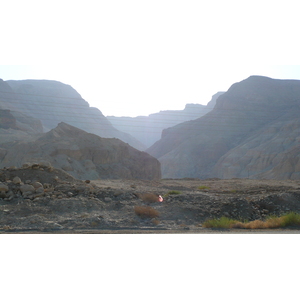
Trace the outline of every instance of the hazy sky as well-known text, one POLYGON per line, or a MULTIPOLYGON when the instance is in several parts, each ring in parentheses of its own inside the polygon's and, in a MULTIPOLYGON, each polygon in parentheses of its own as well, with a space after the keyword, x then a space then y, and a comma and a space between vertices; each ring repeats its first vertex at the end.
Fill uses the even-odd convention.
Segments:
POLYGON ((1 19, 0 78, 5 80, 14 79, 49 79, 61 81, 74 87, 91 106, 98 107, 104 115, 128 116, 145 115, 167 109, 183 109, 186 103, 197 103, 206 104, 217 91, 225 91, 234 83, 253 75, 263 75, 275 78, 300 79, 300 73, 298 29, 298 5, 296 1, 229 1, 188 1, 143 0, 71 1, 17 1, 11 0, 1 6, 1 19))

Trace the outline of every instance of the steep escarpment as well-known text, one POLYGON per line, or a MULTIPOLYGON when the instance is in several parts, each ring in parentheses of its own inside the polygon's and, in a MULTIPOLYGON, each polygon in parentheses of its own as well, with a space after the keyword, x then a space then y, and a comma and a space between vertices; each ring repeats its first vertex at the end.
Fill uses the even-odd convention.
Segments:
POLYGON ((43 132, 43 127, 41 122, 38 118, 32 117, 21 112, 19 107, 14 102, 15 96, 14 92, 10 86, 0 78, 0 129, 5 129, 5 130, 9 129, 18 130, 31 133, 39 133, 43 132))
POLYGON ((61 122, 65 122, 88 132, 96 134, 102 137, 111 138, 118 138, 134 147, 138 149, 146 149, 141 143, 128 134, 120 131, 113 127, 109 121, 105 118, 99 109, 90 107, 87 101, 85 101, 77 91, 70 86, 57 81, 45 80, 23 80, 17 81, 9 80, 0 84, 0 108, 18 112, 41 120, 45 132, 55 128, 61 122))
POLYGON ((40 121, 20 113, 8 110, 4 110, 0 109, 0 145, 10 142, 17 141, 27 141, 36 139, 42 131, 42 125, 40 121))
POLYGON ((16 111, 12 111, 7 109, 0 109, 0 129, 12 129, 26 132, 31 133, 42 133, 43 131, 43 127, 41 122, 37 119, 26 115, 16 111))
POLYGON ((224 178, 241 177, 251 177, 271 179, 300 179, 300 129, 299 110, 295 109, 285 113, 274 122, 262 128, 248 138, 239 145, 231 150, 219 160, 214 168, 214 172, 216 176, 220 175, 224 178))
POLYGON ((56 168, 62 169, 78 179, 90 179, 113 178, 118 179, 122 178, 131 179, 137 178, 146 180, 159 179, 161 176, 159 161, 148 154, 140 151, 117 139, 102 138, 96 135, 88 133, 82 130, 65 123, 60 123, 56 128, 44 134, 40 137, 33 141, 25 142, 20 141, 3 144, 0 159, 0 167, 6 167, 13 166, 20 167, 24 164, 29 163, 48 162, 56 168))
POLYGON ((259 76, 253 76, 239 83, 234 84, 227 92, 219 97, 213 110, 199 119, 181 124, 165 130, 162 135, 162 139, 149 148, 147 152, 159 159, 162 165, 162 171, 163 177, 179 178, 184 177, 197 177, 201 178, 216 177, 224 178, 241 177, 264 177, 276 179, 296 178, 300 177, 298 161, 300 150, 298 146, 300 138, 300 134, 298 117, 300 112, 300 81, 294 80, 276 80, 259 76))
POLYGON ((1 110, 0 108, 0 128, 5 129, 10 129, 8 128, 17 129, 16 120, 12 114, 11 114, 10 110, 1 110))

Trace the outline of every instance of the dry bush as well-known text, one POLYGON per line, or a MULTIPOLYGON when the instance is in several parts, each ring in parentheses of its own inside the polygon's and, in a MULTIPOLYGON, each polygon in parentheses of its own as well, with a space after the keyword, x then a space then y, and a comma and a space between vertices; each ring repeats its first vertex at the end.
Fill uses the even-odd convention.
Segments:
POLYGON ((300 215, 292 212, 292 213, 287 214, 280 217, 273 216, 269 217, 266 221, 257 220, 247 223, 241 223, 241 227, 238 228, 255 229, 265 229, 280 228, 288 226, 296 226, 300 224, 300 215))
POLYGON ((153 219, 152 222, 154 225, 159 225, 160 223, 161 222, 157 219, 153 219))
POLYGON ((245 223, 244 225, 245 227, 243 228, 250 229, 263 229, 267 228, 267 226, 266 222, 265 222, 261 220, 255 220, 248 223, 245 223))
POLYGON ((277 218, 279 217, 275 218, 271 218, 266 221, 267 228, 275 228, 284 227, 283 225, 283 221, 282 217, 277 218))
POLYGON ((253 229, 265 229, 280 228, 288 226, 300 226, 300 214, 292 212, 287 214, 280 217, 271 216, 265 221, 260 220, 256 220, 249 222, 241 222, 236 220, 232 220, 225 217, 221 217, 220 219, 216 219, 208 220, 204 222, 203 227, 210 228, 214 227, 217 228, 230 228, 253 229))
POLYGON ((238 222, 232 225, 232 228, 252 229, 268 229, 284 227, 282 218, 271 218, 265 221, 260 220, 256 220, 246 223, 238 222))
POLYGON ((237 221, 236 223, 230 224, 230 228, 235 228, 244 229, 245 227, 245 223, 244 223, 237 221))
POLYGON ((5 225, 0 229, 5 230, 9 230, 12 228, 8 225, 5 225))
POLYGON ((260 220, 255 220, 253 221, 245 223, 239 222, 238 222, 232 225, 231 228, 251 229, 261 229, 272 228, 276 228, 271 226, 274 223, 270 223, 260 220))
POLYGON ((99 224, 100 223, 96 221, 92 221, 91 223, 91 227, 97 227, 99 224))
POLYGON ((137 206, 135 207, 134 208, 135 214, 142 218, 155 218, 159 216, 159 212, 153 208, 149 206, 137 206))

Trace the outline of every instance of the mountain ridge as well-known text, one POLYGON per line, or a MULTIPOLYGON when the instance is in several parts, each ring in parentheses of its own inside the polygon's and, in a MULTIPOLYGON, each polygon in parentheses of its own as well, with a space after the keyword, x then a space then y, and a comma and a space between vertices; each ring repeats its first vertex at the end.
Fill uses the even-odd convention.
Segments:
MULTIPOLYGON (((197 120, 186 122, 165 130, 162 134, 162 138, 146 151, 160 160, 162 167, 162 176, 169 178, 196 177, 201 178, 217 177, 221 178, 248 177, 248 171, 244 173, 240 170, 247 170, 249 164, 245 161, 237 168, 232 162, 240 158, 240 147, 248 148, 250 144, 245 143, 258 132, 263 129, 267 131, 273 127, 280 118, 289 123, 293 122, 287 116, 291 116, 290 112, 300 113, 300 81, 294 80, 281 80, 258 76, 252 76, 238 83, 233 84, 228 91, 219 97, 213 110, 197 120), (225 159, 227 153, 231 153, 231 160, 225 159)), ((265 148, 257 146, 256 153, 251 154, 252 165, 249 177, 265 176, 269 165, 260 163, 259 157, 263 152, 266 157, 270 155, 271 148, 265 146, 265 148)), ((289 171, 282 177, 287 178, 293 178, 299 176, 297 172, 289 171)), ((281 178, 280 174, 268 172, 270 178, 281 178)), ((299 139, 298 126, 294 135, 295 144, 299 139)), ((298 165, 297 159, 293 164, 298 165)), ((276 148, 279 153, 281 148, 276 148)))
POLYGON ((128 134, 114 128, 108 120, 107 120, 99 109, 90 107, 88 102, 82 98, 80 94, 71 86, 54 80, 30 80, 9 80, 0 82, 0 108, 7 109, 13 111, 20 112, 31 117, 38 118, 43 123, 44 131, 48 131, 54 128, 61 122, 65 122, 69 124, 82 129, 88 132, 96 134, 102 137, 113 138, 118 138, 140 150, 144 150, 145 146, 128 134))
POLYGON ((225 92, 219 92, 214 95, 207 105, 198 104, 190 103, 186 104, 184 110, 166 110, 151 114, 147 116, 127 117, 123 117, 107 116, 107 118, 111 123, 115 127, 120 130, 126 132, 142 142, 148 148, 161 138, 161 135, 164 129, 171 127, 184 122, 199 118, 207 113, 212 110, 218 97, 225 92))

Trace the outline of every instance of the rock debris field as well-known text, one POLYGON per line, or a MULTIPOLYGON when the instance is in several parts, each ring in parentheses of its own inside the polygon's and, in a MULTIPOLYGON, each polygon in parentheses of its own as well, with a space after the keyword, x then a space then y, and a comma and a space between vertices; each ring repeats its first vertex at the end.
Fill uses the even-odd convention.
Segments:
POLYGON ((0 233, 7 233, 174 233, 197 233, 203 230, 202 225, 205 220, 224 216, 236 219, 249 221, 259 219, 263 220, 269 215, 281 215, 291 211, 300 213, 300 181, 294 180, 266 180, 238 179, 220 180, 216 178, 204 180, 196 179, 166 179, 150 181, 144 180, 123 180, 119 179, 95 180, 78 180, 62 170, 53 168, 50 164, 25 164, 22 168, 11 167, 0 170, 0 233), (146 193, 163 196, 164 202, 144 203, 142 195, 146 193), (146 213, 138 215, 137 208, 146 213), (147 215, 147 211, 155 212, 147 215))

